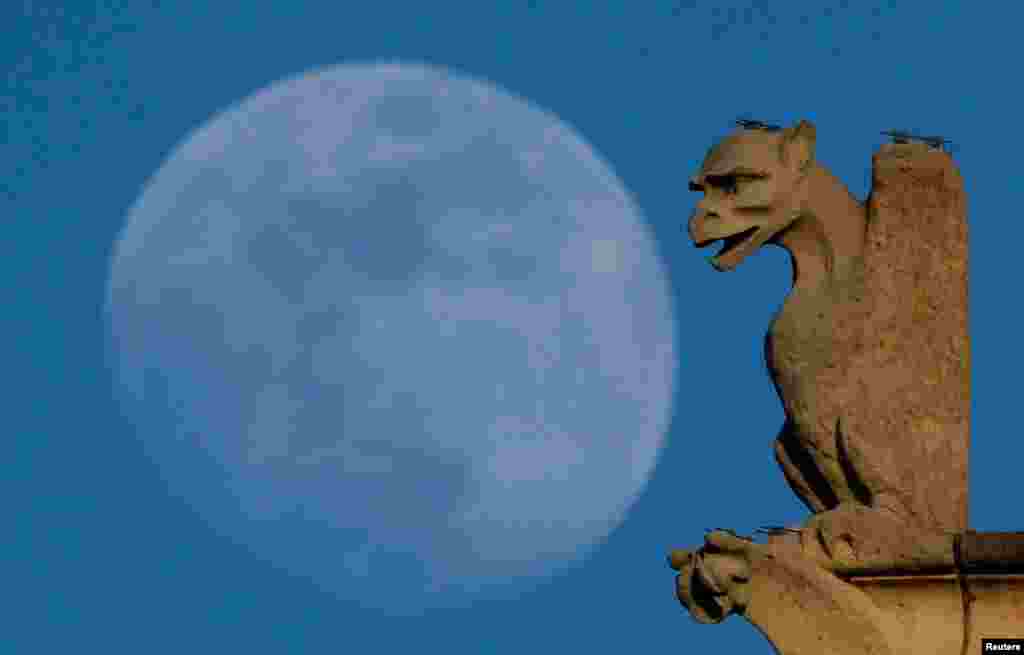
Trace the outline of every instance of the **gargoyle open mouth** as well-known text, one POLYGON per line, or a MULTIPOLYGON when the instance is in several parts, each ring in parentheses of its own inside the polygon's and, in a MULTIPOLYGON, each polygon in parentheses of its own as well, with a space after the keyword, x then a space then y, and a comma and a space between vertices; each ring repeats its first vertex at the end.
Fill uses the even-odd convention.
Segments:
POLYGON ((699 248, 704 248, 720 240, 723 245, 720 251, 710 259, 713 266, 720 270, 730 270, 738 264, 749 252, 753 243, 753 238, 759 231, 759 226, 754 226, 726 237, 711 239, 707 239, 694 244, 699 248))

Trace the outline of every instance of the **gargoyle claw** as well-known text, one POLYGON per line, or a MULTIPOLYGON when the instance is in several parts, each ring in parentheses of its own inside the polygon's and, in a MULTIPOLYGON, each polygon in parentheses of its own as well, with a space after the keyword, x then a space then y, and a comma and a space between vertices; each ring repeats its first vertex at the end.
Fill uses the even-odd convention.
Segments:
POLYGON ((816 539, 826 557, 834 561, 851 562, 858 558, 858 535, 871 534, 864 528, 870 528, 870 521, 873 517, 873 512, 868 508, 851 505, 839 505, 833 509, 811 516, 807 521, 805 527, 816 539))

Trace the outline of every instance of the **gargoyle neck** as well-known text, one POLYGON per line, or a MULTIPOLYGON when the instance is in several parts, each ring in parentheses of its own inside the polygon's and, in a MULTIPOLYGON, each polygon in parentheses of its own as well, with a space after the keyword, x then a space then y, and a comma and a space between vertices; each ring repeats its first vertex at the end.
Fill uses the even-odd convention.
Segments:
POLYGON ((794 289, 814 290, 840 283, 854 274, 863 254, 866 225, 866 207, 855 199, 843 184, 824 168, 817 166, 809 175, 806 201, 798 216, 774 241, 789 252, 792 260, 794 289))

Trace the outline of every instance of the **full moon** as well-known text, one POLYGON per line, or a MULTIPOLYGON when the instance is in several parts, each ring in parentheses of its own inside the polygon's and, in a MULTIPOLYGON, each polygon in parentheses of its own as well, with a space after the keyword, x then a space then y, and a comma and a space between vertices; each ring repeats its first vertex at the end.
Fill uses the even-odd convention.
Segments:
POLYGON ((666 273, 641 212, 612 170, 576 132, 550 113, 483 81, 415 63, 340 65, 279 81, 215 115, 183 140, 144 186, 115 245, 106 306, 115 388, 169 489, 215 530, 269 564, 361 604, 404 611, 504 594, 526 580, 538 580, 583 559, 620 524, 652 473, 670 418, 676 367, 674 315, 666 273))

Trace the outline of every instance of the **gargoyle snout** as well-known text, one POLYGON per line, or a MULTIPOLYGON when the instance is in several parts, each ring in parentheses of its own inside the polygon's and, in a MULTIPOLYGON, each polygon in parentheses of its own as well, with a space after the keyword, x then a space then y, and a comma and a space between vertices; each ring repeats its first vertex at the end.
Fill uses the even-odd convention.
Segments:
POLYGON ((696 245, 701 245, 710 240, 708 233, 708 224, 718 220, 719 216, 714 212, 699 208, 693 210, 693 214, 690 218, 690 240, 696 245))
POLYGON ((693 556, 691 551, 679 549, 675 549, 670 552, 667 559, 669 566, 674 570, 678 571, 691 562, 693 556))

